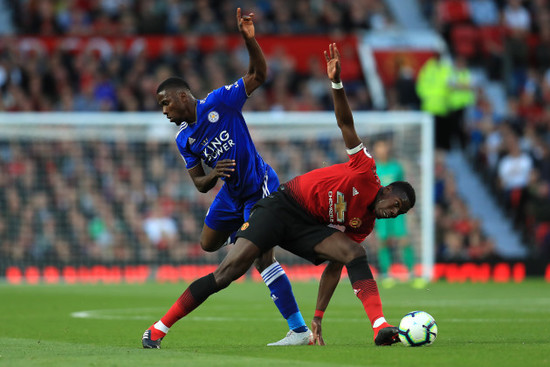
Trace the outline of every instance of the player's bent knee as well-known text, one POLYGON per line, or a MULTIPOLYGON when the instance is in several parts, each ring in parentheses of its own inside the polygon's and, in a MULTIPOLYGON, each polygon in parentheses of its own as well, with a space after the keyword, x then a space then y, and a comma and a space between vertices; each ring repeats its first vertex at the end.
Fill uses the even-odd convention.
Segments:
POLYGON ((236 275, 236 273, 229 268, 224 271, 215 271, 214 274, 215 279, 218 286, 221 289, 228 287, 232 282, 240 277, 240 276, 236 275))
POLYGON ((205 251, 208 252, 214 252, 218 250, 221 246, 221 245, 214 244, 210 243, 206 243, 201 240, 200 243, 201 248, 205 251))
POLYGON ((268 252, 263 254, 256 259, 255 258, 254 265, 255 267, 259 273, 263 273, 262 272, 276 261, 275 257, 273 256, 273 252, 272 250, 268 252))
POLYGON ((220 276, 216 276, 215 275, 216 283, 220 289, 220 290, 225 288, 229 286, 230 285, 232 281, 230 277, 222 275, 220 276))
POLYGON ((347 249, 344 255, 344 259, 343 263, 345 264, 356 259, 361 257, 366 256, 366 252, 364 248, 362 246, 358 245, 347 249))
POLYGON ((234 262, 227 262, 221 264, 213 273, 216 280, 217 285, 221 288, 225 288, 231 284, 234 281, 240 278, 247 271, 251 264, 249 263, 247 268, 244 263, 234 262))

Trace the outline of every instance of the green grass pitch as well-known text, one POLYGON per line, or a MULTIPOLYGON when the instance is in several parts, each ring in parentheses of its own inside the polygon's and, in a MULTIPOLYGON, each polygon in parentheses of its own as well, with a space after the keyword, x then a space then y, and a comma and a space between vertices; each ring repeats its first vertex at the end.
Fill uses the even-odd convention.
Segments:
MULTIPOLYGON (((142 350, 140 338, 144 330, 160 317, 182 292, 188 284, 102 285, 0 285, 0 366, 255 366, 515 366, 550 366, 550 284, 540 280, 529 280, 520 284, 509 283, 463 284, 439 282, 427 285, 425 289, 415 289, 406 283, 380 290, 386 317, 390 323, 397 324, 401 316, 412 310, 424 310, 435 316, 440 332, 433 346, 417 348, 408 348, 400 344, 389 347, 375 347, 372 340, 372 330, 360 303, 353 293, 348 280, 343 278, 325 315, 323 330, 327 346, 267 347, 266 343, 276 341, 285 335, 287 327, 269 297, 269 292, 263 284, 247 281, 233 284, 227 289, 211 297, 198 309, 174 326, 163 342, 161 350, 142 350)), ((297 300, 308 325, 314 311, 317 289, 317 282, 293 283, 297 300)))

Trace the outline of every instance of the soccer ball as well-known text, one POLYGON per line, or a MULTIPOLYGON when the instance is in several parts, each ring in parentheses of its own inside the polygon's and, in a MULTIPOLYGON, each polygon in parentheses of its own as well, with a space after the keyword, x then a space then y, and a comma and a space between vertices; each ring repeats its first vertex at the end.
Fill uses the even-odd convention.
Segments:
POLYGON ((438 332, 438 328, 434 318, 426 312, 422 311, 412 311, 404 316, 401 320, 399 326, 399 336, 402 343, 406 346, 412 346, 414 347, 428 345, 432 344, 436 338, 438 332))

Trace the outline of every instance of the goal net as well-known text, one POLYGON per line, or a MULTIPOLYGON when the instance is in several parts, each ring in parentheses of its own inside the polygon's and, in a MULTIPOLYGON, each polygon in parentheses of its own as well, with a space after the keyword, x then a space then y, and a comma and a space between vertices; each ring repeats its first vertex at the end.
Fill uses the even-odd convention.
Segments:
MULTIPOLYGON (((9 267, 108 264, 218 264, 227 251, 226 247, 214 254, 201 251, 199 240, 205 214, 221 184, 206 194, 199 193, 190 179, 174 142, 177 129, 159 113, 4 113, 0 114, 0 243, 0 271, 9 267)), ((431 116, 418 112, 355 112, 354 117, 357 131, 368 149, 374 154, 375 143, 384 140, 391 146, 391 158, 401 165, 406 179, 416 188, 417 204, 405 217, 403 240, 399 245, 386 239, 392 236, 392 229, 377 229, 364 241, 372 266, 380 272, 408 270, 430 280, 434 262, 433 209, 433 153, 431 116), (404 246, 410 248, 408 261, 399 248, 404 246)), ((251 133, 261 155, 276 170, 282 182, 313 169, 347 161, 344 144, 332 112, 270 112, 266 113, 245 113, 251 133)), ((277 247, 276 256, 282 264, 306 264, 303 260, 277 247)))

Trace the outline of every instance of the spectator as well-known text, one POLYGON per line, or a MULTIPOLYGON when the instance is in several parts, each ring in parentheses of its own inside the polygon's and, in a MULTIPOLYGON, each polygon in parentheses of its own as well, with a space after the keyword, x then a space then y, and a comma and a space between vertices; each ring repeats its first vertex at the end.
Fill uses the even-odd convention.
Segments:
POLYGON ((394 89, 397 93, 396 97, 397 105, 392 109, 397 109, 418 110, 420 105, 419 99, 416 91, 414 74, 414 70, 410 67, 406 65, 402 64, 398 68, 398 75, 396 80, 394 89))
POLYGON ((464 118, 465 120, 466 109, 475 104, 475 85, 470 71, 467 66, 467 60, 460 55, 455 58, 455 63, 451 73, 449 84, 450 89, 449 94, 449 103, 450 111, 448 121, 450 128, 451 145, 456 141, 461 149, 465 149, 467 144, 467 137, 464 118))
POLYGON ((150 212, 143 222, 143 228, 149 239, 159 253, 161 258, 166 259, 164 260, 170 259, 170 254, 175 248, 178 233, 176 224, 174 220, 164 214, 162 208, 159 204, 155 203, 150 212))
POLYGON ((520 145, 519 138, 513 130, 507 130, 503 137, 503 144, 506 152, 499 162, 497 169, 499 186, 505 208, 511 213, 515 225, 519 228, 525 224, 526 215, 525 210, 525 206, 527 197, 526 195, 530 177, 533 166, 533 161, 530 155, 522 151, 520 145))
POLYGON ((503 12, 504 25, 507 31, 507 36, 505 46, 505 57, 504 64, 506 69, 505 74, 507 78, 508 90, 510 94, 518 95, 520 90, 520 85, 524 84, 526 77, 526 69, 528 65, 528 57, 529 51, 527 42, 531 23, 531 17, 526 8, 522 6, 521 0, 509 0, 503 12))
POLYGON ((478 26, 489 26, 498 25, 500 16, 498 8, 494 0, 469 0, 469 5, 471 17, 474 23, 478 26))
POLYGON ((440 149, 449 150, 451 146, 451 128, 449 120, 449 110, 448 105, 449 85, 451 74, 451 67, 447 62, 442 59, 442 55, 438 52, 431 58, 423 64, 418 74, 416 85, 416 90, 421 101, 421 109, 429 113, 434 116, 435 132, 435 146, 440 149))

